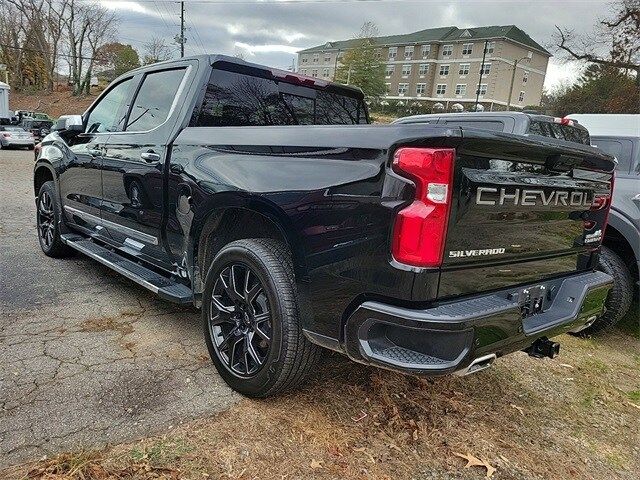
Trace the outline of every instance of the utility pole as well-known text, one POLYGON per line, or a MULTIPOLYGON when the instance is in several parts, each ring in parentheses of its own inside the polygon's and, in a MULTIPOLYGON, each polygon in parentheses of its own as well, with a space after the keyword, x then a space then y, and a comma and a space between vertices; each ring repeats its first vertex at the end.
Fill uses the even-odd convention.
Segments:
POLYGON ((477 109, 478 101, 479 103, 480 86, 482 81, 485 61, 488 47, 488 40, 485 40, 484 44, 484 48, 482 61, 480 71, 479 81, 477 86, 476 95, 476 101, 474 106, 474 110, 477 109))
POLYGON ((530 55, 523 57, 515 60, 511 78, 510 86, 507 105, 507 111, 509 111, 511 106, 512 96, 514 84, 515 76, 517 68, 519 62, 527 60, 531 61, 530 60, 530 55))
POLYGON ((180 42, 181 54, 181 58, 184 57, 185 51, 185 45, 184 24, 184 15, 185 11, 184 6, 184 1, 181 1, 181 23, 180 42))
POLYGON ((180 45, 180 54, 181 58, 185 56, 185 45, 186 41, 185 34, 185 10, 184 1, 181 1, 180 4, 181 11, 180 12, 180 33, 174 37, 174 42, 180 45))

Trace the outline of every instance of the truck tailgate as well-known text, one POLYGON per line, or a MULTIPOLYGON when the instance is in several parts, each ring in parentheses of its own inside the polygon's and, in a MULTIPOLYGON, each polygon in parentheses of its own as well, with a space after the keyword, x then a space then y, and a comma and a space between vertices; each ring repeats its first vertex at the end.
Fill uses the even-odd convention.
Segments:
POLYGON ((463 129, 463 140, 456 152, 453 194, 438 293, 439 298, 497 289, 531 282, 593 268, 595 259, 592 254, 600 244, 610 203, 610 195, 614 160, 589 146, 577 146, 554 140, 543 142, 513 135, 484 132, 463 129))

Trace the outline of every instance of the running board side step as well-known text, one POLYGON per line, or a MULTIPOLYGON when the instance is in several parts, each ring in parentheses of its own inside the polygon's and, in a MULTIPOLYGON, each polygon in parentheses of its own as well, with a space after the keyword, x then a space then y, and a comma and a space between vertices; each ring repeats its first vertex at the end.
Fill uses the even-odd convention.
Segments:
POLYGON ((65 244, 99 262, 151 291, 166 300, 176 303, 185 304, 192 303, 193 299, 192 291, 189 287, 142 266, 86 238, 76 234, 62 234, 61 239, 65 244))

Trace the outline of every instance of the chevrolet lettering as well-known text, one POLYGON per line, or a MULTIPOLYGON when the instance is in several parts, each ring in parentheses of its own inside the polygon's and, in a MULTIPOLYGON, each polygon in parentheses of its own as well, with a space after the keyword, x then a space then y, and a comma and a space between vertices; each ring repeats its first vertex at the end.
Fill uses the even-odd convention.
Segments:
POLYGON ((555 205, 578 207, 589 207, 593 205, 594 201, 594 197, 593 192, 555 190, 549 191, 517 188, 513 189, 488 187, 478 187, 476 193, 476 204, 481 205, 502 205, 527 206, 534 206, 539 203, 544 206, 555 205))

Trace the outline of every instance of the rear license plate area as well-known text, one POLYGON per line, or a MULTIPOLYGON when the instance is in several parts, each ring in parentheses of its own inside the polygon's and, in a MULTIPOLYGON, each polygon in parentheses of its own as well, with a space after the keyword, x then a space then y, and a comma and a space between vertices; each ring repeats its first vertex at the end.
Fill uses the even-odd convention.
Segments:
POLYGON ((543 285, 539 285, 537 286, 525 288, 517 292, 514 292, 509 295, 509 299, 518 303, 522 317, 525 318, 538 314, 544 311, 548 301, 549 296, 547 287, 543 285))

